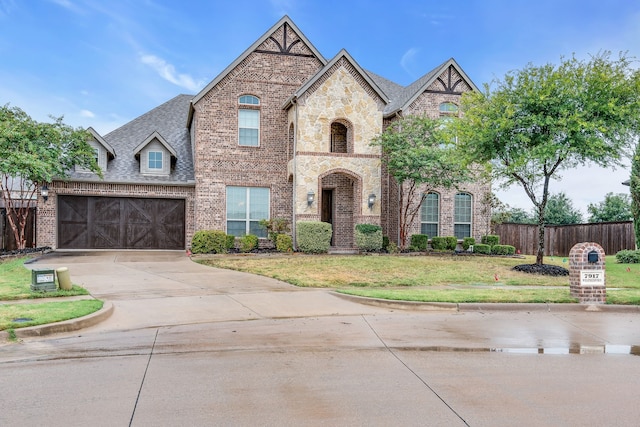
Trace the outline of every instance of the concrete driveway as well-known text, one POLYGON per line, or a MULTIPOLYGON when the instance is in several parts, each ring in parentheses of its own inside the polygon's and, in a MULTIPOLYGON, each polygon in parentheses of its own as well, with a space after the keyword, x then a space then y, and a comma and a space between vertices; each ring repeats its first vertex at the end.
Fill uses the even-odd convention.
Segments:
POLYGON ((178 252, 93 252, 89 253, 54 253, 40 259, 33 267, 69 267, 73 281, 86 287, 97 297, 114 303, 114 314, 103 323, 82 331, 24 340, 16 344, 0 345, 0 425, 102 426, 143 425, 394 425, 479 426, 636 425, 640 413, 637 398, 640 393, 640 315, 637 310, 608 308, 588 312, 587 307, 531 305, 489 306, 470 305, 454 311, 427 311, 368 306, 340 298, 324 290, 298 288, 270 279, 197 265, 178 252))

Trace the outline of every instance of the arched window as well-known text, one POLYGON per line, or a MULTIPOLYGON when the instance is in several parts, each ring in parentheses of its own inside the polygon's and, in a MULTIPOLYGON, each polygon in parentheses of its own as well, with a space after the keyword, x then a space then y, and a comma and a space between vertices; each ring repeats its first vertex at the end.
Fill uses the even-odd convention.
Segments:
POLYGON ((439 195, 436 193, 428 193, 423 201, 421 208, 421 234, 424 234, 430 237, 438 236, 439 224, 439 195))
POLYGON ((439 111, 441 115, 457 115, 459 111, 459 109, 457 105, 453 103, 449 102, 444 102, 439 105, 439 111))
POLYGON ((258 147, 260 141, 259 137, 260 133, 260 100, 256 96, 250 95, 244 95, 239 97, 238 122, 238 137, 239 145, 243 146, 258 147))
POLYGON ((333 122, 331 125, 331 141, 330 152, 335 153, 348 153, 348 144, 347 140, 348 136, 348 128, 344 124, 337 122, 333 122))
POLYGON ((467 193, 459 193, 455 195, 454 204, 454 234, 458 239, 462 239, 466 237, 471 237, 472 215, 472 196, 467 193))

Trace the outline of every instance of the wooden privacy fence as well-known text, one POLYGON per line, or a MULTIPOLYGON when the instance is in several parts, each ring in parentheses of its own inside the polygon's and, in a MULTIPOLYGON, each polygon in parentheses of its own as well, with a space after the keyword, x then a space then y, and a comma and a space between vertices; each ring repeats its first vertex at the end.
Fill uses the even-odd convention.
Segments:
MULTIPOLYGON (((601 245, 607 255, 613 255, 623 249, 635 249, 635 239, 632 220, 627 222, 616 222, 550 226, 545 226, 545 241, 544 256, 567 256, 574 245, 581 242, 595 242, 601 245)), ((533 255, 537 254, 538 240, 538 230, 537 225, 506 223, 495 226, 495 234, 500 235, 500 244, 512 245, 523 254, 533 255)))
MULTIPOLYGON (((4 208, 0 208, 0 251, 9 251, 17 249, 17 244, 12 230, 7 217, 7 212, 4 208)), ((36 213, 36 208, 30 208, 25 235, 27 248, 33 247, 35 242, 35 231, 36 223, 35 219, 36 213)))

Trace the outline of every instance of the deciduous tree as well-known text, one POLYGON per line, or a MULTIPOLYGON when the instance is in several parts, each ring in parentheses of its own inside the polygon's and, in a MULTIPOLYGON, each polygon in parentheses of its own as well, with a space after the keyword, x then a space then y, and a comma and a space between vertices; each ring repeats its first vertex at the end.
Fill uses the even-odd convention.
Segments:
POLYGON ((427 193, 439 189, 449 189, 469 179, 470 175, 467 169, 463 166, 450 134, 444 129, 441 121, 421 116, 407 116, 392 123, 382 134, 372 141, 372 144, 380 146, 383 152, 383 159, 391 176, 395 178, 399 187, 400 212, 399 229, 399 245, 403 250, 407 245, 410 227, 416 218, 427 193))
MULTIPOLYGON (((559 65, 527 66, 520 70, 507 73, 504 78, 484 87, 484 92, 469 92, 462 96, 462 116, 456 122, 461 149, 470 162, 490 164, 493 176, 503 185, 520 184, 533 203, 538 216, 538 246, 536 264, 543 264, 545 215, 551 179, 558 178, 562 171, 587 163, 608 167, 620 165, 624 152, 637 134, 640 114, 640 72, 634 70, 631 59, 622 53, 617 59, 611 59, 610 53, 604 52, 584 61, 576 58, 562 59, 559 65)), ((594 177, 585 177, 584 185, 589 186, 594 177)))
POLYGON ((636 146, 635 152, 632 158, 632 165, 630 183, 630 189, 632 201, 631 210, 633 217, 636 242, 636 247, 640 247, 640 142, 638 142, 636 146))
MULTIPOLYGON (((549 196, 547 202, 545 209, 544 222, 545 224, 554 225, 562 225, 577 224, 582 222, 582 215, 580 211, 573 206, 573 203, 563 191, 549 196)), ((536 222, 540 222, 536 214, 536 222)))
POLYGON ((43 123, 35 121, 19 108, 6 105, 0 108, 0 188, 7 213, 7 218, 19 249, 23 249, 26 245, 25 230, 29 213, 29 202, 35 198, 36 192, 41 185, 51 182, 54 178, 65 179, 75 164, 102 175, 94 157, 94 150, 87 142, 92 135, 83 129, 75 129, 63 123, 62 118, 53 118, 52 123, 43 123))
POLYGON ((622 221, 630 221, 633 217, 631 211, 631 199, 629 195, 621 193, 615 194, 610 192, 605 195, 605 200, 597 204, 589 204, 587 208, 589 215, 589 223, 622 221))

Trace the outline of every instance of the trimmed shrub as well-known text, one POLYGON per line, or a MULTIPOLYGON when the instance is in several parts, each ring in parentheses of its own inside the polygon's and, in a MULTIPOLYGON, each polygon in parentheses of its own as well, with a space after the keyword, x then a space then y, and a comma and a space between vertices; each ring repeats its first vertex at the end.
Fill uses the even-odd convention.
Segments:
POLYGON ((383 242, 382 230, 380 226, 371 224, 357 224, 355 228, 355 235, 356 245, 360 251, 368 252, 369 251, 378 251, 382 248, 383 242))
POLYGON ((400 252, 400 248, 398 246, 395 242, 389 242, 388 246, 387 247, 387 252, 390 254, 397 254, 400 252))
POLYGON ((495 255, 514 255, 515 253, 515 247, 510 245, 495 245, 491 247, 491 253, 495 255))
POLYGON ((290 231, 289 227, 288 220, 281 218, 275 218, 267 220, 265 219, 259 221, 259 225, 267 231, 268 238, 269 238, 276 247, 277 245, 277 239, 278 235, 287 233, 290 231))
POLYGON ((297 223, 297 241, 299 249, 303 252, 308 253, 325 253, 329 250, 332 233, 332 226, 328 223, 316 221, 301 221, 297 223))
POLYGON ((410 249, 416 251, 426 251, 428 246, 428 236, 424 234, 412 234, 411 237, 410 245, 410 249))
POLYGON ((628 264, 636 263, 640 263, 640 250, 622 250, 616 253, 616 259, 617 263, 628 264))
POLYGON ((446 238, 445 236, 446 245, 446 249, 448 250, 452 250, 452 251, 456 249, 458 241, 457 237, 453 236, 447 236, 446 238))
POLYGON ((487 255, 491 254, 491 246, 484 244, 480 243, 482 244, 478 244, 474 245, 474 253, 482 254, 486 254, 487 255))
POLYGON ((437 236, 431 238, 431 245, 433 249, 434 250, 438 251, 442 251, 447 249, 447 242, 445 237, 437 236))
POLYGON ((227 235, 226 238, 226 242, 225 246, 227 250, 231 249, 235 247, 235 243, 236 237, 233 235, 227 235))
POLYGON ((383 236, 383 240, 382 249, 384 250, 388 250, 389 244, 390 243, 389 238, 388 236, 383 236))
POLYGON ((482 236, 481 241, 482 244, 485 244, 490 246, 499 245, 500 243, 500 236, 498 235, 484 235, 486 236, 482 236))
POLYGON ((465 237, 463 240, 462 246, 463 250, 467 251, 471 245, 472 246, 475 245, 475 238, 471 237, 465 237))
POLYGON ((372 234, 378 231, 381 231, 381 227, 379 225, 362 223, 364 224, 357 224, 355 227, 356 231, 365 234, 372 234))
POLYGON ((239 248, 241 252, 246 253, 250 252, 253 250, 258 248, 259 240, 257 236, 252 234, 248 234, 240 238, 240 248, 239 248))
POLYGON ((234 242, 236 237, 228 235, 222 231, 216 230, 200 230, 195 233, 192 240, 191 247, 192 253, 197 254, 214 253, 218 254, 227 253, 230 247, 229 242, 234 242))
POLYGON ((286 234, 277 234, 276 241, 276 249, 280 252, 291 252, 293 251, 293 247, 292 238, 290 235, 286 234))

